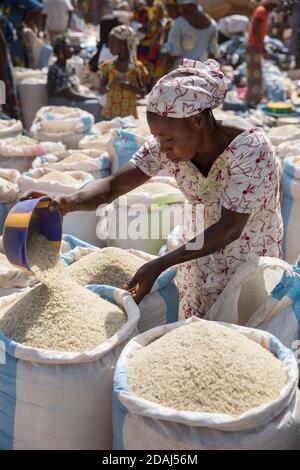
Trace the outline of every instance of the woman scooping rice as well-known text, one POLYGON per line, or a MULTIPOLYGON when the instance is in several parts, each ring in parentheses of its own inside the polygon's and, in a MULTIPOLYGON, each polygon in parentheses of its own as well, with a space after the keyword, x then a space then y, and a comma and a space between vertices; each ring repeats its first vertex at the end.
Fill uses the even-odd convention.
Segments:
MULTIPOLYGON (((178 284, 180 290, 182 311, 185 317, 196 316, 204 318, 208 310, 223 290, 239 266, 253 255, 279 257, 281 253, 282 225, 279 198, 279 168, 270 142, 263 129, 255 128, 246 131, 215 121, 212 111, 223 103, 227 90, 226 80, 217 62, 210 60, 205 63, 184 59, 181 67, 162 78, 153 89, 149 97, 147 108, 147 118, 153 137, 134 155, 129 163, 105 180, 91 182, 81 190, 68 196, 51 195, 53 208, 59 206, 63 213, 81 210, 95 210, 101 203, 108 203, 144 183, 162 169, 166 169, 175 177, 180 188, 195 209, 199 204, 203 207, 204 228, 198 227, 197 238, 203 238, 203 247, 189 244, 189 232, 183 233, 181 247, 171 253, 146 263, 126 286, 131 292, 137 303, 149 292, 158 276, 170 266, 179 265, 178 284)), ((35 197, 34 193, 29 193, 24 197, 35 197)))

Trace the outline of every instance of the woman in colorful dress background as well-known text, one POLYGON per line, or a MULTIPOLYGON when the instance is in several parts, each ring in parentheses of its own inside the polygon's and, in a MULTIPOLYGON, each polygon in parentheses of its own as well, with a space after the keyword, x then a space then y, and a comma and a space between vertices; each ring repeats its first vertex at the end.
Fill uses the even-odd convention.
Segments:
POLYGON ((262 0, 255 10, 253 12, 248 34, 248 42, 246 54, 247 72, 247 88, 246 101, 248 105, 256 107, 260 102, 264 95, 263 67, 262 61, 267 55, 264 45, 264 40, 267 34, 268 18, 269 14, 278 6, 279 6, 280 0, 262 0))
POLYGON ((139 42, 137 50, 137 57, 145 66, 149 73, 149 82, 148 91, 152 88, 155 83, 162 75, 161 66, 161 48, 164 38, 164 29, 162 20, 164 19, 164 9, 162 3, 157 0, 136 0, 134 7, 134 20, 135 20, 143 25, 141 29, 139 29, 139 33, 143 33, 143 37, 139 42))
POLYGON ((112 119, 119 116, 122 117, 132 115, 137 118, 137 96, 145 96, 147 89, 148 73, 143 64, 137 60, 136 54, 137 46, 137 39, 135 31, 130 27, 122 25, 112 29, 109 36, 109 47, 112 54, 118 57, 114 60, 110 60, 106 61, 99 66, 99 74, 101 83, 99 92, 103 95, 106 95, 106 101, 101 111, 101 115, 106 119, 112 119))

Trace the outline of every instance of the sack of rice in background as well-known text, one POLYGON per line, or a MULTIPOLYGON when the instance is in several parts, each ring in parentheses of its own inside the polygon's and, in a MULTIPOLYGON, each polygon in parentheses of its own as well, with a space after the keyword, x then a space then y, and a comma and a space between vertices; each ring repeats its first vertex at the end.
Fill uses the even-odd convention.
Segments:
POLYGON ((33 160, 38 156, 51 152, 60 151, 65 150, 65 146, 59 142, 39 142, 26 136, 18 135, 18 137, 1 139, 0 142, 0 166, 3 168, 15 169, 19 171, 26 171, 31 168, 33 160))
POLYGON ((94 122, 94 116, 91 114, 81 109, 61 106, 47 106, 41 108, 37 113, 30 130, 31 136, 39 140, 59 141, 66 145, 67 148, 74 149, 78 148, 79 141, 82 139, 85 134, 89 133, 94 122))
POLYGON ((8 120, 0 120, 0 139, 4 138, 15 137, 23 132, 23 125, 21 121, 14 119, 10 119, 8 120))
POLYGON ((110 175, 111 163, 110 157, 107 152, 103 152, 93 149, 87 150, 70 150, 44 155, 35 159, 32 165, 33 168, 46 167, 53 170, 60 171, 83 171, 92 175, 95 179, 108 177, 110 175))
MULTIPOLYGON (((45 193, 70 194, 78 190, 88 183, 94 180, 93 176, 87 173, 78 171, 68 172, 59 172, 55 170, 48 169, 47 167, 40 167, 23 174, 19 179, 19 187, 22 194, 27 191, 32 190, 45 193)), ((97 237, 97 229, 98 219, 95 211, 86 212, 84 211, 78 211, 67 214, 63 219, 63 232, 71 234, 94 245, 104 245, 97 237)))

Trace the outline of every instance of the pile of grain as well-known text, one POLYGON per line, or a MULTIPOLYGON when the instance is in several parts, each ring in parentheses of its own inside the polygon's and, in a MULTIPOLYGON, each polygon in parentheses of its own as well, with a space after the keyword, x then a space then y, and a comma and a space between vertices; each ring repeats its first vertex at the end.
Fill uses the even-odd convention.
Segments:
POLYGON ((203 320, 175 329, 137 352, 129 361, 129 388, 140 397, 164 406, 186 411, 217 413, 222 413, 233 416, 238 416, 253 408, 276 399, 287 382, 287 378, 281 362, 260 345, 227 327, 211 322, 203 320))
POLYGON ((93 158, 87 155, 80 153, 74 153, 67 157, 59 163, 65 164, 66 163, 75 163, 83 161, 92 160, 93 160, 93 158))
POLYGON ((112 336, 125 324, 126 320, 123 310, 101 298, 87 289, 78 285, 69 275, 61 263, 58 250, 54 247, 43 237, 35 234, 28 240, 28 256, 29 262, 36 277, 44 283, 34 288, 11 306, 4 309, 0 312, 0 329, 9 337, 15 341, 29 346, 60 351, 80 352, 93 349, 112 336))
POLYGON ((180 190, 177 188, 172 186, 172 185, 165 183, 147 183, 138 187, 131 191, 131 193, 147 193, 151 194, 170 193, 180 193, 180 190))
POLYGON ((109 247, 93 252, 88 255, 83 257, 68 268, 69 273, 80 285, 95 284, 101 284, 113 286, 118 288, 122 288, 126 282, 132 279, 138 270, 145 262, 143 259, 122 249, 114 247, 109 247))
POLYGON ((61 183, 61 184, 73 186, 78 184, 78 180, 67 174, 63 172, 56 171, 52 171, 48 173, 47 173, 38 179, 41 180, 57 182, 61 183))
POLYGON ((37 233, 33 233, 28 237, 26 251, 28 262, 31 269, 37 279, 50 287, 55 286, 59 282, 58 277, 61 278, 64 274, 64 267, 61 261, 59 249, 54 244, 50 242, 43 236, 37 233))

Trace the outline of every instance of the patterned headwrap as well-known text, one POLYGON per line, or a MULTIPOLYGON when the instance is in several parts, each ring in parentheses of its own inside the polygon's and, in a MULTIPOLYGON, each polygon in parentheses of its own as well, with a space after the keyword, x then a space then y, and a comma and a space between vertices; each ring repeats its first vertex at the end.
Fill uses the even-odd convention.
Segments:
POLYGON ((127 41, 127 45, 130 53, 130 63, 134 65, 137 61, 137 48, 138 42, 136 32, 130 27, 125 25, 121 25, 113 28, 110 33, 110 36, 113 36, 120 40, 125 41, 127 41))
POLYGON ((182 65, 159 80, 150 93, 147 106, 147 111, 163 116, 178 118, 184 118, 196 115, 207 109, 213 109, 219 107, 224 101, 228 88, 228 81, 220 69, 220 65, 214 60, 209 60, 204 63, 197 61, 187 59, 183 59, 182 65))

